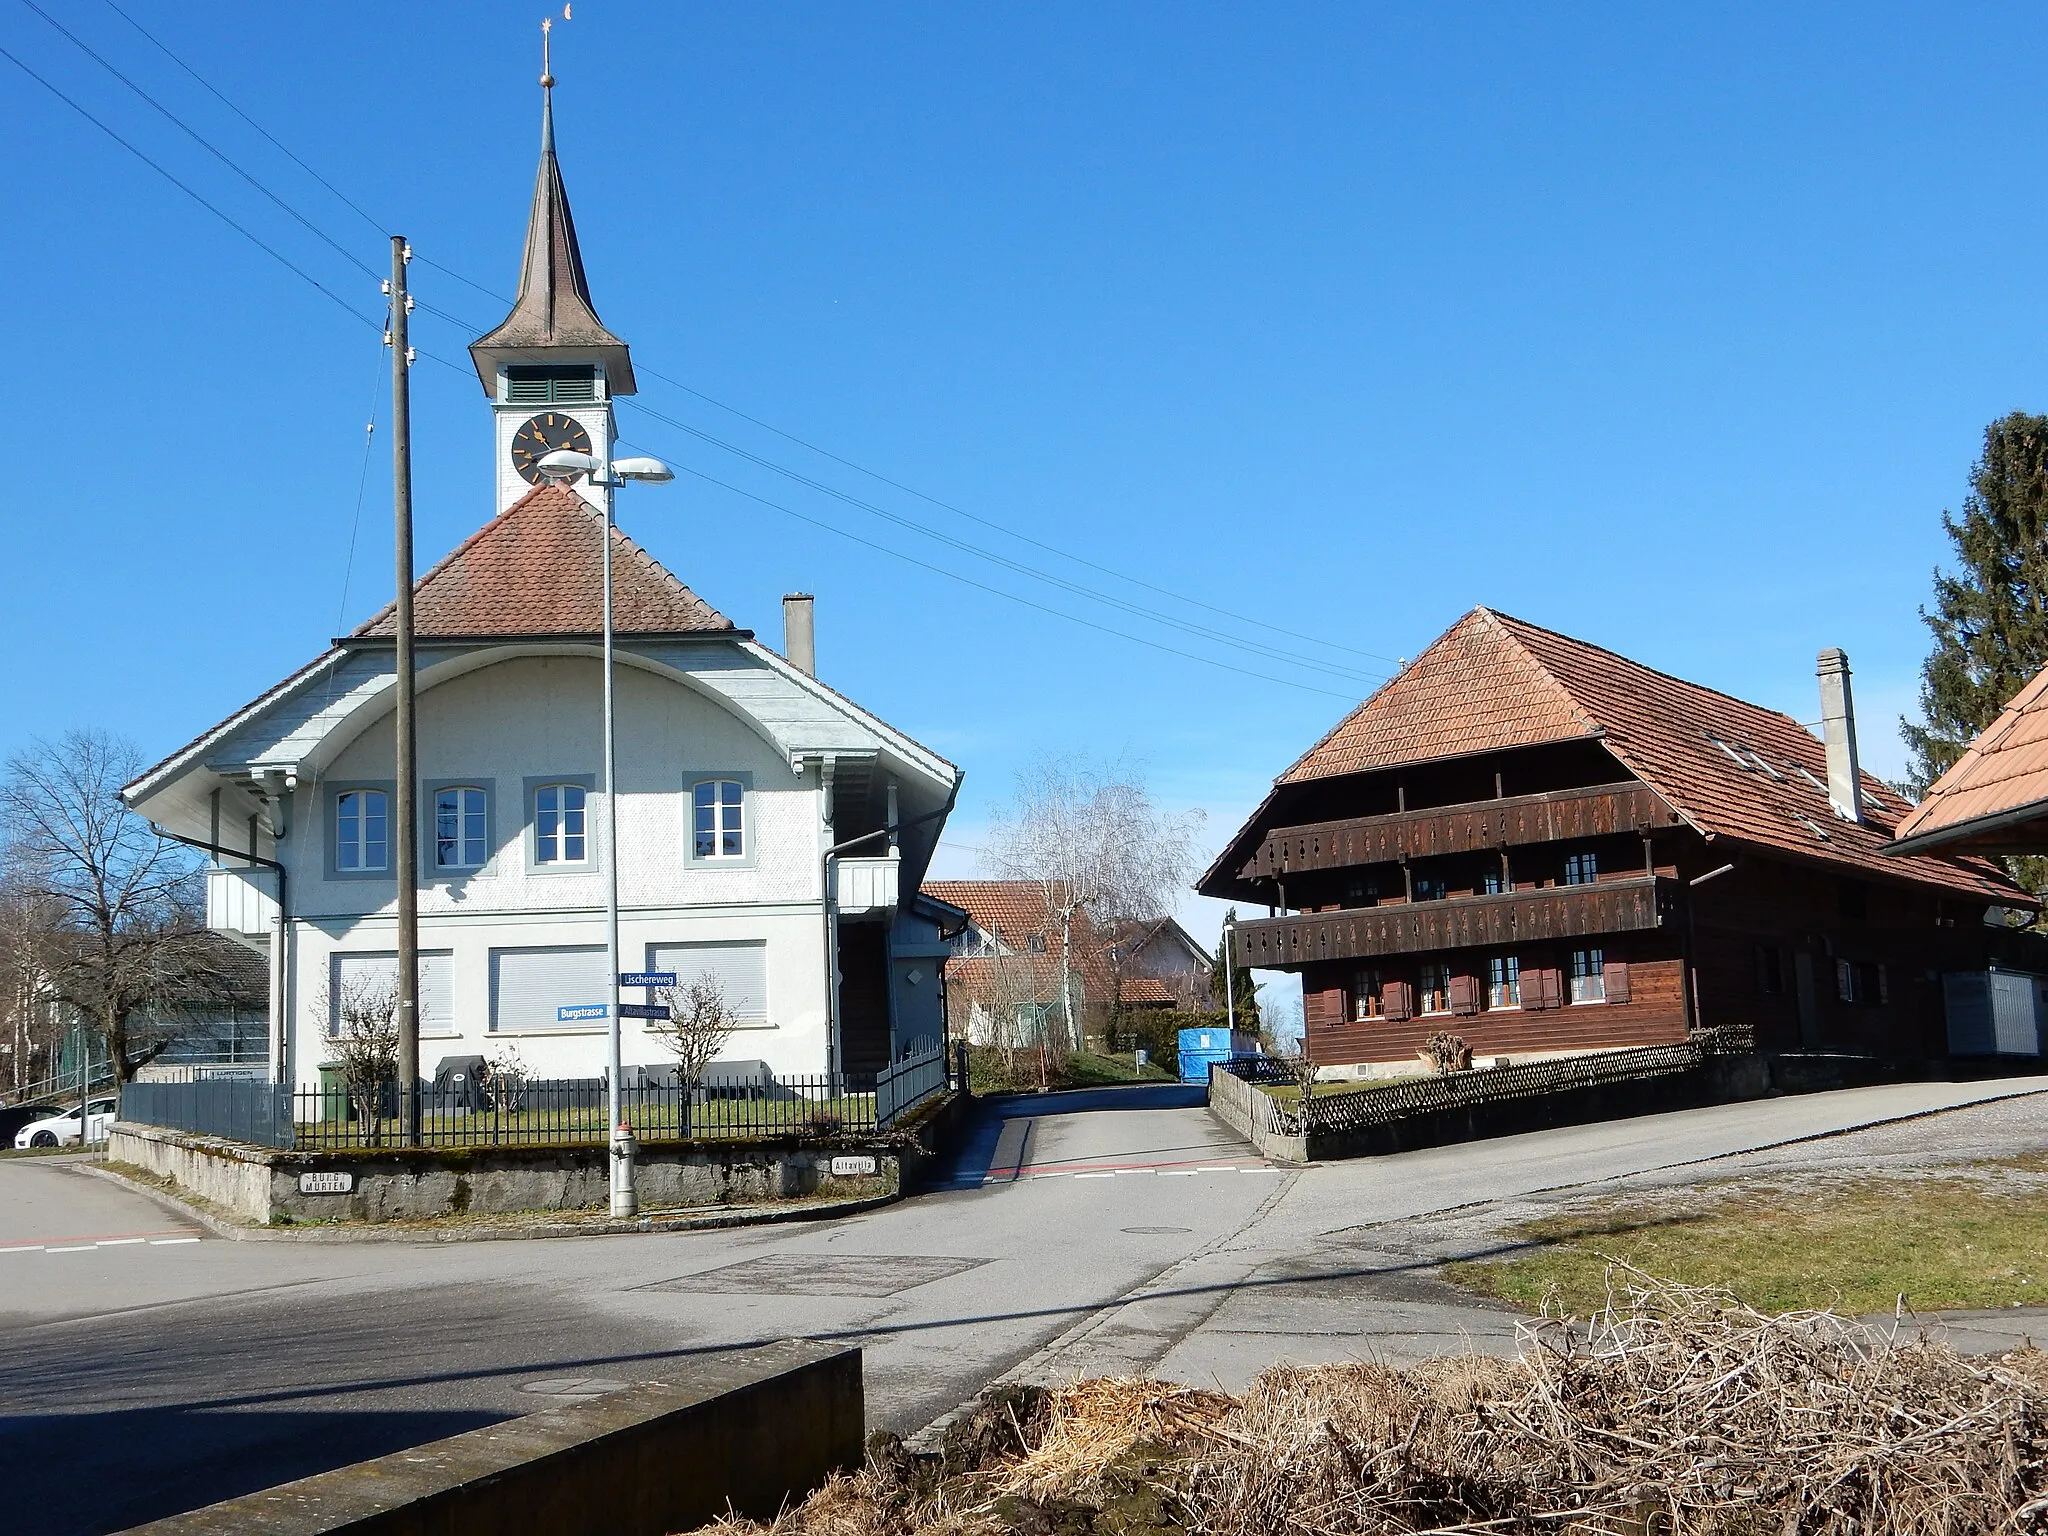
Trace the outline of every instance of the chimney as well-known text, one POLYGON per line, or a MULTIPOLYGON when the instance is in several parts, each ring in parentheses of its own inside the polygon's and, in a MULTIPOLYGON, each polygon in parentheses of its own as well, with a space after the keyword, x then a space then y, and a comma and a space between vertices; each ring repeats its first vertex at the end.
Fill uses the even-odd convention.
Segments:
POLYGON ((816 676, 814 613, 814 597, 810 594, 787 594, 783 599, 785 634, 784 654, 787 660, 807 675, 816 676))
POLYGON ((1859 823, 1863 821, 1859 767, 1848 658, 1838 647, 1819 652, 1818 667, 1829 796, 1837 815, 1859 823))

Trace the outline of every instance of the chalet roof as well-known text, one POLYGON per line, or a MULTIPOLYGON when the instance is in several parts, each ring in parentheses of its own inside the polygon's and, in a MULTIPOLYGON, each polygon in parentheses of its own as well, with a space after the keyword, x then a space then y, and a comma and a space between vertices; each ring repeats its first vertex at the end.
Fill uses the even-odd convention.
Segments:
MULTIPOLYGON (((485 525, 419 579, 414 594, 415 631, 420 638, 597 634, 602 629, 602 514, 568 487, 543 483, 485 525)), ((614 629, 629 634, 732 632, 735 627, 614 526, 613 531, 614 629)), ((395 634, 395 606, 388 606, 353 632, 359 638, 395 634)))
POLYGON ((1921 802, 1897 827, 1894 854, 1913 849, 2037 853, 2048 847, 2048 739, 2048 668, 2044 668, 2010 701, 2000 715, 1929 790, 1921 802))
POLYGON ((551 89, 545 92, 541 154, 524 246, 518 291, 512 310, 501 324, 471 345, 470 351, 486 393, 495 394, 497 363, 524 358, 540 348, 604 362, 609 395, 633 394, 636 390, 627 345, 605 327, 595 313, 555 149, 551 89))
MULTIPOLYGON (((1885 845, 1912 807, 1869 773, 1861 777, 1867 821, 1860 825, 1836 818, 1827 799, 1825 746, 1791 717, 1649 668, 1610 651, 1481 607, 1467 614, 1283 774, 1278 787, 1400 765, 1575 739, 1594 739, 1701 833, 1885 877, 1923 880, 1975 897, 2012 905, 2031 904, 1999 869, 1981 861, 1885 856, 1885 845)), ((1232 876, 1233 844, 1203 883, 1232 876)))

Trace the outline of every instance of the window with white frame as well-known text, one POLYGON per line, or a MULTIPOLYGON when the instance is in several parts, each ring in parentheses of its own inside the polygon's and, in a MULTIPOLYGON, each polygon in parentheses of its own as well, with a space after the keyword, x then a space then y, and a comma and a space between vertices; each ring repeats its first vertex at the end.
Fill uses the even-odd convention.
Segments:
POLYGON ((1450 1006, 1448 993, 1449 969, 1446 962, 1423 962, 1418 968, 1417 1011, 1424 1014, 1448 1013, 1450 1006))
POLYGON ((1573 1004, 1603 1002, 1605 998, 1604 951, 1596 948, 1572 951, 1570 958, 1570 999, 1573 1004))
POLYGON ((335 868, 344 872, 382 871, 388 868, 388 797, 382 790, 362 789, 342 792, 336 799, 336 839, 335 868))
POLYGON ((535 863, 540 864, 580 864, 588 861, 586 809, 587 792, 582 784, 563 783, 540 786, 535 792, 535 863))
POLYGON ((743 785, 737 780, 700 780, 693 789, 693 845, 695 859, 742 859, 745 855, 745 835, 743 819, 743 785))
POLYGON ((445 870, 471 870, 481 868, 488 860, 487 803, 485 790, 472 786, 449 786, 435 791, 435 866, 445 870))
POLYGON ((1489 959, 1488 1004, 1489 1009, 1514 1008, 1520 1007, 1519 982, 1519 957, 1503 956, 1489 959))
POLYGON ((1378 969, 1362 968, 1355 972, 1350 992, 1351 1014, 1354 1021, 1368 1021, 1384 1018, 1384 977, 1378 969))

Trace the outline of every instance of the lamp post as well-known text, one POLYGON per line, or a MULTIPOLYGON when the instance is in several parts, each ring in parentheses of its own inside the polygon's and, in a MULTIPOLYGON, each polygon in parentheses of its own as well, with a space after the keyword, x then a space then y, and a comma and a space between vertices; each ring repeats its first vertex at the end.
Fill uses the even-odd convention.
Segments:
POLYGON ((591 487, 603 490, 602 520, 603 828, 602 856, 606 896, 607 1012, 609 1024, 608 1121, 610 1128, 610 1214, 617 1219, 638 1214, 631 1164, 633 1143, 623 1117, 620 1000, 619 891, 615 735, 612 533, 615 489, 629 481, 660 483, 674 479, 672 470, 653 458, 623 458, 609 463, 591 454, 560 450, 542 457, 539 467, 544 478, 565 483, 580 474, 588 476, 591 487))

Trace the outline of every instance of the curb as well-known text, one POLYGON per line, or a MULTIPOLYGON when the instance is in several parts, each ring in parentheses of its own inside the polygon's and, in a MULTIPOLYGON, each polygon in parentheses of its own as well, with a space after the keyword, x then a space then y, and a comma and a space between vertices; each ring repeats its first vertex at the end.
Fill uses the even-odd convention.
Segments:
POLYGON ((786 1209, 757 1209, 701 1215, 649 1216, 633 1220, 541 1223, 533 1225, 473 1226, 439 1232, 419 1229, 379 1230, 373 1225, 345 1227, 254 1227, 231 1222, 168 1191, 142 1184, 104 1167, 84 1166, 82 1171, 115 1184, 201 1226, 218 1237, 239 1242, 328 1243, 412 1243, 419 1244, 587 1237, 714 1230, 850 1217, 896 1203, 905 1197, 900 1192, 786 1209))

